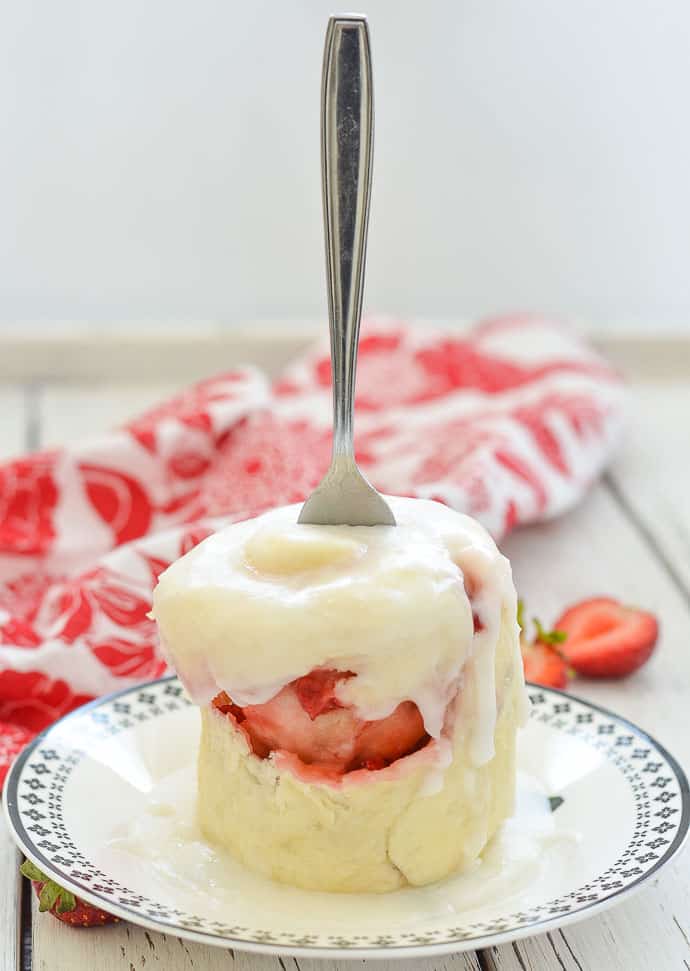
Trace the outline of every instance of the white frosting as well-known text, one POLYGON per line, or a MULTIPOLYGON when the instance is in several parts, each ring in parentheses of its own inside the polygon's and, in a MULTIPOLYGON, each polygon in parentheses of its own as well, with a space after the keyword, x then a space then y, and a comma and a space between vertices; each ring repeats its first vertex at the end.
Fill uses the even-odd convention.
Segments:
MULTIPOLYGON (((460 691, 458 730, 467 735, 473 761, 480 765, 492 757, 497 708, 494 656, 503 612, 515 618, 516 599, 509 565, 481 524, 433 501, 387 497, 399 525, 368 527, 297 525, 299 505, 277 509, 255 519, 233 524, 203 541, 163 573, 154 594, 154 612, 167 653, 194 701, 204 705, 223 689, 241 706, 265 702, 291 681, 321 666, 352 671, 358 676, 338 683, 338 699, 355 707, 361 718, 374 719, 389 715, 402 700, 415 701, 430 735, 439 738, 448 706, 460 691), (479 614, 484 629, 474 634, 473 610, 479 614), (471 607, 465 587, 465 575, 474 600, 471 607)), ((515 652, 512 677, 523 678, 515 623, 515 652)))

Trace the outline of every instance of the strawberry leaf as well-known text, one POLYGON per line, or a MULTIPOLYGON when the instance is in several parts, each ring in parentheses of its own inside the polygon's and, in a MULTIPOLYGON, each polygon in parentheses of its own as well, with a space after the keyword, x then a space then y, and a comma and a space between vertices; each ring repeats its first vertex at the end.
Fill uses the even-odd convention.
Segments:
POLYGON ((70 892, 60 887, 60 895, 56 911, 61 914, 75 910, 77 905, 76 897, 70 892))
POLYGON ((77 902, 75 895, 68 891, 52 880, 45 874, 30 860, 25 860, 20 867, 21 874, 34 882, 42 884, 39 896, 39 911, 43 912, 55 909, 59 914, 76 910, 77 902))
POLYGON ((33 862, 27 859, 22 864, 20 867, 20 873, 24 876, 32 881, 44 883, 49 879, 33 862))
POLYGON ((536 631, 536 640, 541 643, 553 645, 565 642, 567 638, 567 632, 556 629, 547 632, 543 627, 538 618, 534 617, 533 621, 536 631))
POLYGON ((41 889, 39 896, 39 912, 50 911, 57 902, 61 892, 61 888, 55 882, 48 880, 41 889))

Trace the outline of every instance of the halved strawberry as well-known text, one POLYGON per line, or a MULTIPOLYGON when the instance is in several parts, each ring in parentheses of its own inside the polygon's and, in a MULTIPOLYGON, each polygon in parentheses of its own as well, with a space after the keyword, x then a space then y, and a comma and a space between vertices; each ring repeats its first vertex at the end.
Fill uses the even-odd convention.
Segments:
POLYGON ((276 750, 283 750, 299 756, 307 764, 319 763, 332 767, 348 765, 354 756, 356 737, 360 723, 351 709, 341 708, 332 709, 313 719, 303 707, 293 685, 288 685, 265 704, 246 706, 243 710, 245 718, 242 726, 251 738, 253 750, 260 756, 276 750))
POLYGON ((105 924, 119 922, 120 918, 88 903, 61 887, 44 874, 38 867, 29 860, 25 860, 19 871, 31 881, 39 900, 39 912, 48 911, 61 921, 75 927, 84 927, 101 926, 105 924))
POLYGON ((609 678, 622 677, 635 671, 649 659, 655 647, 658 637, 658 622, 652 613, 625 606, 613 598, 600 597, 582 601, 567 609, 557 621, 557 628, 567 633, 567 640, 561 650, 569 664, 580 674, 594 678, 609 678))
POLYGON ((534 643, 528 643, 523 641, 521 646, 525 677, 529 681, 549 687, 565 688, 568 682, 568 666, 559 652, 550 644, 538 641, 534 643))

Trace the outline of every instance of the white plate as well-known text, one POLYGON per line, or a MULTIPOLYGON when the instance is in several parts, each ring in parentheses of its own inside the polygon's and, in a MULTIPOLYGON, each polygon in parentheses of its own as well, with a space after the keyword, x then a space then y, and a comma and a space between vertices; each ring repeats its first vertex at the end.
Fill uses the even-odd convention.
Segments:
POLYGON ((296 890, 259 878, 202 841, 193 814, 199 712, 188 702, 177 679, 166 678, 101 699, 65 717, 37 738, 14 763, 5 788, 6 815, 19 848, 47 874, 85 899, 140 925, 213 945, 313 957, 412 957, 490 946, 585 918, 623 899, 654 874, 678 851, 687 833, 690 803, 687 779, 676 761, 650 737, 620 717, 557 691, 530 687, 533 715, 519 742, 519 807, 473 872, 426 888, 412 888, 385 895, 334 895, 296 890))

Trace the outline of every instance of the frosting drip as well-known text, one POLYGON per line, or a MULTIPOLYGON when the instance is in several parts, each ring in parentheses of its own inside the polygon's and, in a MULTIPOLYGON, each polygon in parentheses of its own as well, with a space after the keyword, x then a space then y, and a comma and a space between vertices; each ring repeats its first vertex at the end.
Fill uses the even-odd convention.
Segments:
MULTIPOLYGON (((267 702, 293 681, 323 667, 354 674, 335 685, 338 702, 366 721, 387 718, 402 702, 413 701, 420 711, 427 734, 440 739, 450 706, 458 713, 452 730, 468 736, 473 763, 480 765, 492 757, 498 703, 494 656, 503 616, 515 617, 516 601, 509 564, 479 523, 436 502, 387 496, 399 525, 368 527, 296 525, 299 505, 277 509, 253 520, 236 523, 211 536, 163 572, 154 594, 154 612, 166 651, 192 698, 203 705, 223 690, 242 708, 267 702)), ((516 623, 513 677, 522 678, 516 623)))

